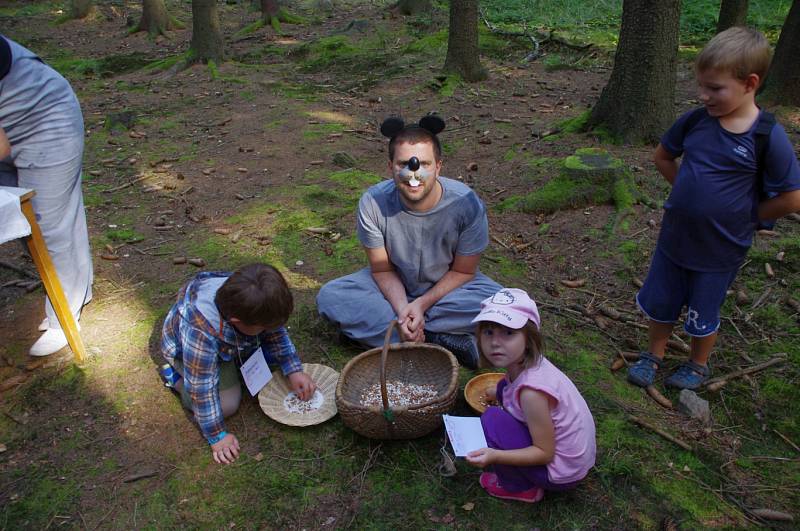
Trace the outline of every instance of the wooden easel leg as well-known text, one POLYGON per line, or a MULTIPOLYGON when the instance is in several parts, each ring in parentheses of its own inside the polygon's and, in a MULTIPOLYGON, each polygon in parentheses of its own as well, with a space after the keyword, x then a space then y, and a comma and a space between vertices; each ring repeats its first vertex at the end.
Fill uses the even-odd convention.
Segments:
POLYGON ((82 363, 86 357, 85 348, 78 330, 74 317, 71 312, 58 277, 39 227, 30 201, 24 201, 21 205, 23 213, 31 226, 31 235, 25 238, 35 265, 42 279, 45 289, 70 346, 74 354, 76 363, 82 363))

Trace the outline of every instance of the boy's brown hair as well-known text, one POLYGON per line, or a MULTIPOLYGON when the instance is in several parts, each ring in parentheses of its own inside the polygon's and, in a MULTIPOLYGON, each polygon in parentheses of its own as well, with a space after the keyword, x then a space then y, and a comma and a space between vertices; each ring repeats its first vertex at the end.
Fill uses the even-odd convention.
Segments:
POLYGON ((695 61, 695 70, 699 72, 710 70, 717 70, 728 72, 734 77, 740 80, 744 80, 751 74, 758 75, 760 84, 764 80, 771 61, 771 52, 769 44, 763 34, 754 29, 742 27, 731 27, 713 37, 702 50, 695 61))
MULTIPOLYGON (((543 355, 543 340, 538 328, 535 323, 529 320, 522 329, 526 335, 525 340, 524 367, 528 368, 536 366, 539 362, 543 355)), ((491 368, 493 366, 485 356, 482 348, 480 339, 485 328, 491 326, 502 328, 506 328, 502 325, 489 321, 479 321, 477 328, 477 343, 480 356, 479 363, 479 368, 491 368)))
POLYGON ((215 303, 224 319, 236 318, 248 325, 264 326, 268 328, 281 326, 286 323, 293 310, 293 297, 285 280, 279 271, 269 264, 255 263, 240 267, 224 282, 215 295, 215 303))
POLYGON ((389 141, 388 151, 390 161, 394 161, 395 146, 400 143, 418 144, 419 143, 428 142, 433 145, 435 160, 437 161, 441 160, 441 145, 438 137, 426 129, 416 126, 408 126, 403 129, 389 141))

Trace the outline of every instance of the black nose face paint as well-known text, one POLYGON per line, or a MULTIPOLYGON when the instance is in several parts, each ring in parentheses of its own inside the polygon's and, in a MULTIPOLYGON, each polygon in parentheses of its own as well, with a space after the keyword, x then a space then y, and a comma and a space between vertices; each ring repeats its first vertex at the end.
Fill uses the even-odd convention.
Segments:
POLYGON ((414 156, 409 159, 408 164, 408 169, 413 172, 416 172, 420 167, 420 162, 418 158, 414 156))

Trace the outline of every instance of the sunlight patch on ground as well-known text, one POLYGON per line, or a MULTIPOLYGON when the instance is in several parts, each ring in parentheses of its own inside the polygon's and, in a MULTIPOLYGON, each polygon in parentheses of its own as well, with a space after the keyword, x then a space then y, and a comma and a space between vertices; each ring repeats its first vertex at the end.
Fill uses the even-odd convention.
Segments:
POLYGON ((341 112, 323 111, 309 111, 304 114, 310 117, 332 123, 338 123, 352 125, 356 120, 352 117, 341 112))
POLYGON ((309 289, 318 290, 322 284, 318 279, 311 277, 299 272, 279 268, 286 279, 290 287, 296 289, 309 289))

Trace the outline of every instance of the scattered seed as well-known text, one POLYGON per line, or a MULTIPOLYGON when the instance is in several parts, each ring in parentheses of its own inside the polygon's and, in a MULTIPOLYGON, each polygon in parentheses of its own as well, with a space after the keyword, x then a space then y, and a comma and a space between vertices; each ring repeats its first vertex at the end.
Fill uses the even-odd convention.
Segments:
MULTIPOLYGON (((395 381, 386 383, 387 391, 387 396, 390 407, 406 407, 426 402, 435 398, 439 395, 433 385, 425 384, 417 384, 395 381)), ((380 383, 376 383, 366 389, 361 393, 360 400, 362 404, 368 407, 378 406, 382 407, 382 396, 380 383)))

